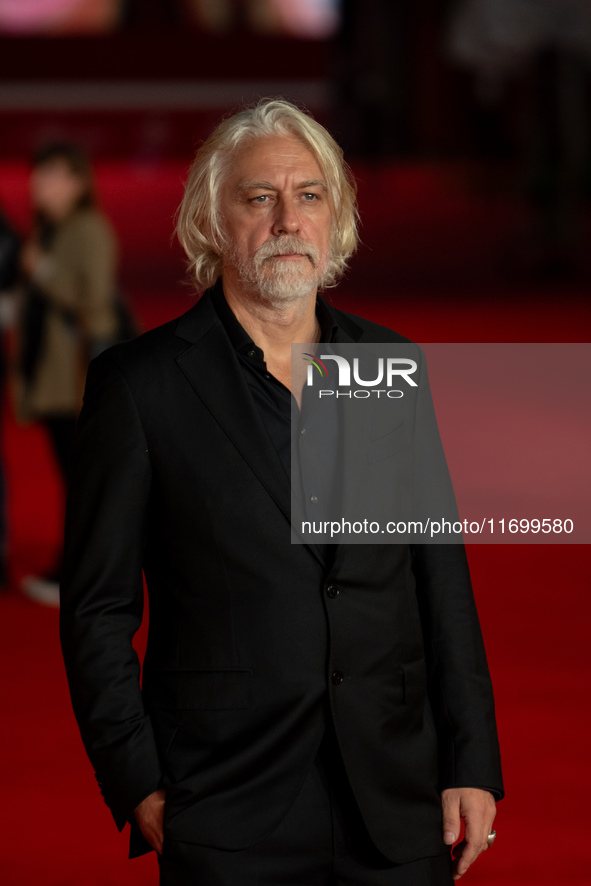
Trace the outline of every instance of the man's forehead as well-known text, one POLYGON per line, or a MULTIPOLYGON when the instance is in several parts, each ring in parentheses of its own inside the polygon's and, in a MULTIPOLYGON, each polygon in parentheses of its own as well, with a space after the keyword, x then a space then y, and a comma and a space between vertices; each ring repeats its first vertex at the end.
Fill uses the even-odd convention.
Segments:
MULTIPOLYGON (((265 179, 259 180, 239 180, 236 184, 236 189, 240 191, 257 190, 274 190, 279 186, 275 183, 265 179)), ((297 190, 301 189, 319 187, 326 191, 327 189, 326 181, 320 177, 313 179, 306 179, 294 182, 294 186, 297 190)))
POLYGON ((294 173, 301 183, 310 182, 324 182, 324 176, 316 158, 310 149, 296 138, 283 136, 269 136, 256 139, 239 146, 232 160, 232 170, 229 177, 235 187, 243 188, 257 183, 276 184, 275 179, 285 173, 294 173))

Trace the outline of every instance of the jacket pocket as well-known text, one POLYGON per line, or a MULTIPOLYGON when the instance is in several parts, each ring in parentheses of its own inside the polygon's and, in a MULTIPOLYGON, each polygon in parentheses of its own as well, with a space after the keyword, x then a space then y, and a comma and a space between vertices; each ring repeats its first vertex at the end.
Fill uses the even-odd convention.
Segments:
POLYGON ((419 703, 424 700, 426 693, 426 663, 424 658, 403 665, 403 691, 404 703, 410 705, 419 703))
POLYGON ((246 709, 251 707, 251 687, 252 669, 191 669, 154 672, 146 676, 144 682, 144 692, 152 707, 179 711, 186 710, 227 710, 246 709))

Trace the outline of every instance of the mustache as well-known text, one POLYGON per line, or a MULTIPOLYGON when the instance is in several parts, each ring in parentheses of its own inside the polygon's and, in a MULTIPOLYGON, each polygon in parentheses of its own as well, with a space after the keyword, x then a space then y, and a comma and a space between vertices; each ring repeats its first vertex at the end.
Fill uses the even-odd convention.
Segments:
POLYGON ((319 260, 319 250, 311 243, 309 243, 294 235, 284 235, 284 236, 271 240, 265 242, 256 250, 254 258, 256 263, 259 267, 266 261, 276 256, 286 254, 301 254, 307 257, 310 261, 313 267, 317 267, 319 260))

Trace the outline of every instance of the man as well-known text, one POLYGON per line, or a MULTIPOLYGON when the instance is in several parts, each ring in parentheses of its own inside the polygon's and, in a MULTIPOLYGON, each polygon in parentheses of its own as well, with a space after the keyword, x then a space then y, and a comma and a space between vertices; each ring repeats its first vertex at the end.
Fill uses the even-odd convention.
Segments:
POLYGON ((456 851, 454 878, 462 875, 487 844, 502 786, 491 689, 463 546, 290 544, 290 415, 294 400, 300 403, 304 378, 291 373, 291 342, 405 342, 401 335, 330 307, 316 292, 337 281, 356 245, 354 189, 339 148, 324 128, 285 101, 265 101, 224 121, 196 153, 177 227, 199 288, 211 287, 184 316, 100 355, 91 365, 75 449, 67 514, 60 632, 75 712, 102 791, 119 827, 132 823, 131 856, 156 848, 162 884, 365 884, 379 886, 450 883, 452 874, 449 849, 465 822, 465 840, 456 851), (150 630, 140 693, 140 667, 131 641, 142 620, 142 568, 149 588, 150 630))

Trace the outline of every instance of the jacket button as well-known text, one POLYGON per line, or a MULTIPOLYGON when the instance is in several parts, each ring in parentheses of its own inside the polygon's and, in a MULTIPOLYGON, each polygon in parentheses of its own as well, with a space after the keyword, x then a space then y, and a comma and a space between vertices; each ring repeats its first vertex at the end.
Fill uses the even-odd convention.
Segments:
POLYGON ((337 685, 341 684, 344 680, 344 675, 342 671, 336 670, 338 671, 333 672, 331 679, 332 679, 332 684, 337 685))
POLYGON ((329 585, 326 590, 328 597, 333 599, 337 597, 338 596, 340 592, 340 588, 338 586, 334 585, 329 585))

